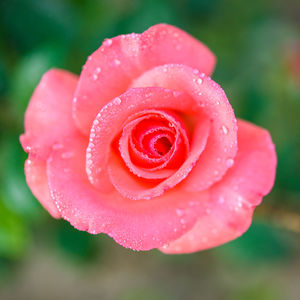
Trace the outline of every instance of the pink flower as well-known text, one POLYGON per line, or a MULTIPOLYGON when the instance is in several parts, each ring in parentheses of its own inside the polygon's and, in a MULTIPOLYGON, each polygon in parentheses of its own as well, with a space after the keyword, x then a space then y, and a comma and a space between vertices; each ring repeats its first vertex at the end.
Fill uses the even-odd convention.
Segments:
POLYGON ((215 67, 215 57, 207 47, 178 28, 168 25, 160 24, 152 27, 143 33, 118 36, 104 41, 101 47, 89 57, 79 78, 63 70, 52 70, 46 73, 33 94, 25 115, 25 132, 21 137, 21 143, 29 155, 25 165, 25 170, 27 182, 33 193, 53 217, 66 219, 76 228, 93 234, 106 233, 118 243, 131 249, 142 250, 157 248, 166 253, 188 253, 217 246, 234 239, 246 231, 250 225, 254 208, 270 190, 274 182, 276 163, 276 155, 270 135, 266 130, 241 120, 236 120, 233 110, 223 90, 209 76, 215 67))

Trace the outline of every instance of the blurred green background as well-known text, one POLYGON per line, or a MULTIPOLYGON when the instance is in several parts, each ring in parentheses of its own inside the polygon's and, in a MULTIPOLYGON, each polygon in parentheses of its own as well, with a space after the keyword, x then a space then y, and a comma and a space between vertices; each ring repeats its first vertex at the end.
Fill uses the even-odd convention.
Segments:
POLYGON ((300 299, 300 132, 300 0, 254 0, 250 1, 234 0, 143 0, 0 0, 0 246, 0 299, 120 299, 124 300, 183 299, 266 300, 289 299, 300 299), (246 119, 264 127, 270 131, 275 143, 279 160, 275 187, 257 211, 253 224, 247 233, 239 239, 219 248, 189 255, 167 256, 155 250, 147 252, 135 252, 122 248, 105 235, 94 236, 74 230, 67 222, 52 219, 34 198, 25 183, 23 166, 26 155, 21 148, 18 138, 23 131, 23 115, 33 90, 44 72, 53 67, 65 68, 78 74, 88 55, 100 46, 104 38, 124 33, 141 32, 160 21, 181 27, 208 45, 218 58, 217 67, 213 77, 224 89, 238 117, 246 119))

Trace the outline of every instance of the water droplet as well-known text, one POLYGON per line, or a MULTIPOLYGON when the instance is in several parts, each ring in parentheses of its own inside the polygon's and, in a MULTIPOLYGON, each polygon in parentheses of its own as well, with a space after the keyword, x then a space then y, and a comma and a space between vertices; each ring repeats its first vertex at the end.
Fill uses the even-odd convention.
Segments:
POLYGON ((114 64, 117 66, 121 64, 120 60, 116 59, 114 59, 114 64))
POLYGON ((223 196, 219 196, 218 201, 220 204, 223 204, 224 202, 225 201, 223 196))
POLYGON ((198 84, 202 84, 203 80, 200 78, 198 78, 197 81, 198 84))
POLYGON ((179 209, 176 209, 176 213, 178 216, 182 216, 184 214, 183 210, 179 209))
POLYGON ((117 105, 121 104, 121 99, 118 97, 114 99, 113 102, 113 103, 117 105))
POLYGON ((226 136, 228 133, 228 128, 224 125, 223 124, 222 129, 223 132, 226 136))
POLYGON ((73 153, 71 152, 64 152, 66 153, 62 153, 61 157, 64 159, 67 159, 72 157, 73 155, 73 153))
POLYGON ((198 69, 194 69, 193 72, 193 74, 197 75, 199 72, 199 70, 198 69))
POLYGON ((182 45, 180 44, 179 43, 176 47, 176 51, 177 49, 178 51, 182 49, 182 45))
POLYGON ((96 118, 93 122, 94 125, 98 125, 99 123, 99 122, 96 118))
POLYGON ((59 143, 55 143, 57 144, 54 144, 52 148, 55 150, 62 149, 63 147, 63 145, 59 143))
POLYGON ((112 44, 112 40, 110 39, 106 39, 103 43, 104 46, 111 46, 112 44))
POLYGON ((228 158, 226 161, 227 168, 228 167, 232 167, 234 163, 234 160, 232 158, 228 158))
POLYGON ((95 82, 98 78, 98 75, 97 74, 93 74, 92 77, 92 78, 95 82))
POLYGON ((173 94, 174 97, 177 97, 181 95, 181 92, 179 91, 174 91, 173 94))

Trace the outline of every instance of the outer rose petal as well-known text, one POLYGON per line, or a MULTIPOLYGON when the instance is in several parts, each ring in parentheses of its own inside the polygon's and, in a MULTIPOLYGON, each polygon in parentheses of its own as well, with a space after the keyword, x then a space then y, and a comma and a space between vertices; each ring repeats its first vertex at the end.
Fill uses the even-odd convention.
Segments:
POLYGON ((276 166, 276 153, 269 133, 265 130, 242 120, 238 120, 238 144, 239 148, 234 166, 230 169, 222 180, 210 189, 211 199, 207 208, 207 213, 205 217, 200 217, 193 229, 178 239, 160 249, 162 251, 166 253, 188 253, 202 250, 214 247, 235 239, 246 231, 251 223, 253 211, 256 205, 260 204, 262 197, 269 192, 274 183, 276 166))
POLYGON ((58 142, 76 130, 72 117, 72 101, 78 78, 74 75, 66 71, 56 69, 52 69, 44 74, 33 95, 30 100, 25 116, 25 132, 20 138, 23 147, 25 151, 32 153, 41 158, 46 159, 53 144, 58 142))
POLYGON ((88 231, 93 234, 106 233, 116 240, 122 246, 138 250, 147 250, 159 247, 166 243, 178 238, 194 225, 197 218, 203 211, 203 203, 207 202, 208 192, 188 193, 175 188, 165 194, 150 201, 132 201, 124 198, 117 192, 102 194, 91 185, 86 175, 85 168, 85 150, 87 143, 84 137, 77 135, 65 140, 63 149, 53 149, 47 164, 47 172, 51 194, 63 218, 70 222, 76 229, 88 231), (68 153, 67 157, 64 153, 68 153))
POLYGON ((49 212, 54 217, 59 218, 59 213, 50 196, 48 186, 46 171, 46 164, 45 162, 48 157, 52 147, 56 143, 58 147, 60 142, 67 136, 76 130, 72 117, 71 110, 73 95, 77 82, 77 77, 69 72, 53 69, 44 74, 31 99, 25 115, 25 132, 20 138, 23 147, 25 151, 29 152, 29 157, 25 165, 25 173, 27 182, 34 195, 49 212))
POLYGON ((30 153, 28 158, 25 163, 25 171, 26 181, 31 190, 34 195, 40 202, 49 213, 55 218, 59 218, 60 214, 56 206, 51 198, 48 185, 48 179, 46 173, 46 161, 36 158, 30 153))
POLYGON ((170 63, 181 63, 196 68, 210 76, 215 66, 215 57, 207 47, 197 40, 183 31, 173 26, 164 24, 158 24, 150 28, 142 34, 135 34, 123 35, 104 41, 103 45, 91 55, 85 65, 80 77, 74 100, 74 118, 77 125, 83 133, 88 134, 94 119, 101 108, 114 98, 125 92, 129 87, 132 81, 146 71, 158 65, 170 63))
POLYGON ((193 98, 194 102, 200 111, 202 111, 212 122, 211 130, 206 147, 194 168, 184 182, 184 188, 188 191, 194 191, 206 189, 215 182, 221 179, 229 167, 231 167, 230 161, 235 157, 237 149, 236 140, 236 119, 232 108, 224 92, 220 86, 204 74, 185 65, 180 65, 168 64, 170 65, 158 66, 146 72, 133 82, 132 87, 159 86, 183 92, 193 98))

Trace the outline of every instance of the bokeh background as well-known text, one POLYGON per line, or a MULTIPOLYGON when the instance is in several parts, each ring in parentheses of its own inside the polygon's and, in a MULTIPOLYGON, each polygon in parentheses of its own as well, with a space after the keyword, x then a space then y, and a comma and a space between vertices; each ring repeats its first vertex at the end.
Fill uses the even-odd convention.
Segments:
POLYGON ((142 0, 0 0, 0 299, 105 299, 139 300, 182 299, 266 300, 289 299, 300 300, 300 0, 254 0, 250 1, 234 0, 142 0), (219 59, 213 77, 224 89, 238 117, 246 119, 267 128, 274 139, 279 159, 276 184, 271 194, 267 196, 255 215, 253 224, 247 233, 237 240, 215 249, 189 255, 167 256, 156 250, 145 252, 135 252, 121 247, 104 235, 93 236, 73 229, 67 222, 53 219, 43 210, 26 185, 23 170, 25 155, 17 139, 23 131, 23 115, 33 90, 44 72, 53 67, 64 68, 78 74, 88 55, 100 46, 104 38, 131 32, 139 33, 158 22, 169 23, 181 27, 208 45, 219 59))

